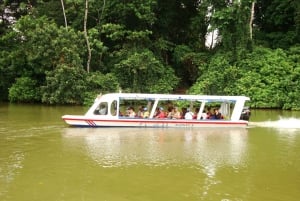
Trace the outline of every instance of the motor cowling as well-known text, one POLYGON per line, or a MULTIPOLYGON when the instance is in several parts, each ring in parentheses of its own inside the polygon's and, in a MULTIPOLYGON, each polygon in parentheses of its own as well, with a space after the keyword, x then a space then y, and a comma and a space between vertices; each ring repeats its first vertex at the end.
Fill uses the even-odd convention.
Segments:
POLYGON ((249 121, 251 115, 251 111, 250 111, 249 107, 244 107, 241 114, 240 119, 240 120, 244 120, 249 121))

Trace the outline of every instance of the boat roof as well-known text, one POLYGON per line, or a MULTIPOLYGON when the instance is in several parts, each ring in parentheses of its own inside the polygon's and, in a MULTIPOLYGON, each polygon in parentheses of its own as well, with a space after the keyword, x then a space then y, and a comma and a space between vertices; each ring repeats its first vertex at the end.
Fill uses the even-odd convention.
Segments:
POLYGON ((214 102, 221 101, 219 102, 231 101, 236 102, 234 101, 242 100, 246 101, 251 99, 250 98, 245 96, 229 96, 209 95, 195 95, 175 94, 156 94, 136 93, 109 93, 111 94, 106 94, 102 96, 108 96, 111 98, 117 99, 117 98, 121 99, 132 100, 157 100, 155 99, 164 100, 184 100, 201 101, 205 101, 209 102, 216 101, 214 102))

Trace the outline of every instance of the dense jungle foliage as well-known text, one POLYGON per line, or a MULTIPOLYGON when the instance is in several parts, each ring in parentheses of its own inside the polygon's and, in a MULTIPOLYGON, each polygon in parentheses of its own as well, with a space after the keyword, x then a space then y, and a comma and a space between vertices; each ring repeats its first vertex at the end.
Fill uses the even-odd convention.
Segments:
POLYGON ((223 95, 245 95, 251 98, 251 107, 260 108, 276 108, 300 110, 300 51, 300 0, 294 0, 122 0, 34 0, 3 0, 0 5, 0 97, 2 101, 56 104, 83 104, 94 98, 97 94, 111 92, 179 93, 223 95))

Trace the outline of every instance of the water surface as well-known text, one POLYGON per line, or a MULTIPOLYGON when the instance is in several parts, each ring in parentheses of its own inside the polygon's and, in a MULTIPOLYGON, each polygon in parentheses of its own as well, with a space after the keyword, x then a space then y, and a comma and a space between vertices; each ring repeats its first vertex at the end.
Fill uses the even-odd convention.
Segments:
POLYGON ((253 111, 252 121, 248 129, 210 129, 112 128, 70 128, 59 118, 64 114, 84 114, 87 108, 79 107, 52 107, 36 105, 23 105, 1 104, 0 109, 0 200, 14 201, 21 200, 41 200, 50 201, 57 200, 78 201, 109 200, 113 201, 156 200, 195 201, 204 200, 237 201, 286 200, 293 201, 299 200, 300 194, 300 113, 271 110, 253 111))

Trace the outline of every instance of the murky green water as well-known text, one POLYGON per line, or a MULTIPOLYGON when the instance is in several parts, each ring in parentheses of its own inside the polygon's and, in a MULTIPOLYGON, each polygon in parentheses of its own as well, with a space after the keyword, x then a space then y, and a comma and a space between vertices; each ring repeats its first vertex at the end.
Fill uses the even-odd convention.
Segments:
POLYGON ((262 111, 254 111, 250 128, 244 129, 143 129, 126 128, 121 129, 109 128, 71 128, 64 124, 60 117, 64 114, 85 114, 86 107, 52 107, 32 105, 14 105, 1 104, 0 109, 0 201, 34 200, 43 201, 63 200, 68 201, 92 201, 96 200, 119 201, 175 200, 182 201, 257 201, 268 200, 277 201, 295 201, 300 199, 300 112, 262 111))

